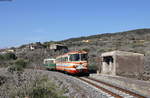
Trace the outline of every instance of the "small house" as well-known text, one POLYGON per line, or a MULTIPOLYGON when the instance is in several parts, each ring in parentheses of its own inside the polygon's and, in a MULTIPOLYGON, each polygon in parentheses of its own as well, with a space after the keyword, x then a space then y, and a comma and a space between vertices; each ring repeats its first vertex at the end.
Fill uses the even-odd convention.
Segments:
POLYGON ((58 50, 64 50, 68 51, 68 47, 64 45, 58 44, 52 44, 51 46, 50 44, 50 49, 53 50, 57 51, 58 50))
POLYGON ((102 57, 102 61, 101 72, 102 74, 113 75, 136 75, 140 74, 144 72, 144 55, 142 54, 129 52, 119 51, 113 51, 111 52, 106 52, 101 55, 102 57))

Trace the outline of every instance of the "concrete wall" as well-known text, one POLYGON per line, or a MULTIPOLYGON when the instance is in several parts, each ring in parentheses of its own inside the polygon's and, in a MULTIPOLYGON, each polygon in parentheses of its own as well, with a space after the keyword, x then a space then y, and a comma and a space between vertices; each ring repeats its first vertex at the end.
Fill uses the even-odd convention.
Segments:
POLYGON ((109 66, 106 62, 102 62, 102 64, 101 73, 106 74, 113 75, 117 74, 114 72, 114 63, 110 62, 109 66))
POLYGON ((140 55, 116 55, 116 65, 115 63, 116 67, 116 74, 119 75, 137 75, 143 72, 144 72, 144 56, 140 55))
POLYGON ((102 59, 103 57, 101 72, 102 74, 113 75, 138 75, 144 72, 144 55, 142 54, 134 53, 130 52, 118 51, 113 51, 111 52, 107 52, 102 54, 102 59), (113 58, 113 62, 112 63, 109 59, 109 57, 113 58), (108 57, 108 61, 107 59, 108 57))

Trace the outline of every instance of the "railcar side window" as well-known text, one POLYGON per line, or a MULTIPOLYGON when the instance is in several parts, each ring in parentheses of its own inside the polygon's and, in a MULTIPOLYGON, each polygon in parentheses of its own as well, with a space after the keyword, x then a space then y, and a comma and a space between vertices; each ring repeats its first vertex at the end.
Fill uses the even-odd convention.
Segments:
POLYGON ((63 61, 61 62, 65 61, 63 56, 61 61, 63 61))
POLYGON ((44 64, 50 64, 54 63, 54 60, 44 60, 44 64))
POLYGON ((80 58, 79 54, 71 54, 70 57, 70 61, 79 61, 80 59, 80 58))
POLYGON ((48 59, 47 64, 49 64, 53 63, 53 60, 49 60, 48 59))
POLYGON ((47 61, 44 61, 44 64, 47 64, 47 61))
POLYGON ((64 61, 68 61, 68 57, 66 57, 65 56, 64 61))
POLYGON ((61 58, 57 58, 56 60, 57 62, 61 62, 62 59, 61 58))
POLYGON ((68 61, 68 57, 62 57, 62 61, 64 62, 68 61))

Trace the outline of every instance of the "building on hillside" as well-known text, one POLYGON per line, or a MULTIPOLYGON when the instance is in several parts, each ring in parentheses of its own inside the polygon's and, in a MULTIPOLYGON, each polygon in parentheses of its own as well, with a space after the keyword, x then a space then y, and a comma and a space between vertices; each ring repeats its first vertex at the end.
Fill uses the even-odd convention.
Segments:
POLYGON ((5 54, 6 53, 6 49, 0 49, 0 54, 5 54))
POLYGON ((9 52, 14 53, 16 51, 13 49, 7 49, 6 52, 9 52))
POLYGON ((88 43, 92 41, 90 40, 82 40, 82 42, 88 43))
POLYGON ((29 46, 28 46, 30 50, 36 50, 34 49, 44 48, 42 44, 40 42, 36 42, 36 43, 29 44, 29 46))
POLYGON ((102 63, 101 72, 102 74, 111 75, 128 75, 126 76, 133 75, 138 75, 144 72, 144 55, 142 54, 129 52, 119 51, 113 51, 111 52, 106 52, 101 55, 102 59, 102 63))
POLYGON ((15 52, 15 49, 0 49, 0 54, 13 53, 15 52))
POLYGON ((52 44, 51 46, 50 44, 50 49, 53 50, 57 51, 58 50, 63 50, 68 51, 68 47, 64 45, 60 44, 52 44))

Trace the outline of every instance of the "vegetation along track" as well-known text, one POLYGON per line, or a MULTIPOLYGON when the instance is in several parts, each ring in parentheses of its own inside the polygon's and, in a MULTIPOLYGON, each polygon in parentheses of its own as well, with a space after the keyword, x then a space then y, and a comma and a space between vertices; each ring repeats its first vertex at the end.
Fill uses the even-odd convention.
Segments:
POLYGON ((122 88, 118 87, 115 86, 99 80, 93 78, 87 77, 77 77, 78 79, 87 83, 97 88, 106 93, 108 94, 106 95, 110 97, 121 98, 125 98, 123 97, 130 98, 147 98, 143 96, 138 94, 122 88))

